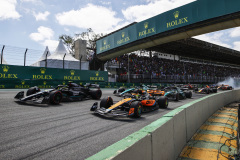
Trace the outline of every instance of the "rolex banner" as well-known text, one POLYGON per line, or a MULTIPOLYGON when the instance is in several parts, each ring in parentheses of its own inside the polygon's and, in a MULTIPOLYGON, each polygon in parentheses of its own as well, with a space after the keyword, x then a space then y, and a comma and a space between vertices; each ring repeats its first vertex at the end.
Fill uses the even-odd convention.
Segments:
MULTIPOLYGON (((6 65, 0 65, 0 89, 7 89, 11 88, 22 89, 27 89, 34 86, 38 86, 40 88, 50 88, 55 87, 58 85, 67 85, 68 82, 71 81, 81 85, 85 85, 86 83, 90 83, 99 84, 100 88, 117 88, 121 87, 128 88, 134 88, 141 85, 141 83, 126 83, 108 82, 108 76, 107 72, 103 71, 76 70, 66 69, 60 69, 48 68, 20 66, 6 65)), ((165 83, 159 84, 144 83, 144 85, 166 86, 169 85, 165 83)))
POLYGON ((32 86, 38 86, 41 88, 51 88, 51 86, 56 86, 59 84, 65 84, 71 81, 78 83, 84 82, 87 83, 108 82, 108 75, 106 71, 97 71, 83 70, 63 69, 47 68, 22 66, 4 65, 0 65, 0 88, 28 88, 32 86))
POLYGON ((174 9, 155 16, 146 20, 142 21, 138 23, 135 23, 120 30, 111 34, 100 39, 96 42, 97 46, 97 54, 110 50, 129 43, 135 41, 161 33, 185 26, 214 18, 233 13, 240 11, 240 0, 198 0, 183 6, 174 9))

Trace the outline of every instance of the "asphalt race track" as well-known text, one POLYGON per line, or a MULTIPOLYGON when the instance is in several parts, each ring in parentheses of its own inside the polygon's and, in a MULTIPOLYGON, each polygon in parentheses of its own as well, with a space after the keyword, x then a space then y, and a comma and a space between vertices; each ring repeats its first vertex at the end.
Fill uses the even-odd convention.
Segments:
MULTIPOLYGON (((0 90, 0 160, 15 159, 19 159, 23 160, 28 159, 66 159, 71 160, 76 159, 81 160, 93 155, 103 149, 140 129, 161 117, 161 116, 174 109, 182 105, 206 95, 202 94, 193 94, 192 99, 182 100, 178 102, 170 102, 168 109, 161 109, 151 112, 143 114, 141 118, 137 119, 121 118, 112 119, 94 115, 89 109, 96 100, 88 100, 76 102, 64 102, 59 105, 39 105, 19 104, 14 101, 14 97, 18 91, 14 90, 0 90)), ((112 95, 114 89, 103 89, 103 97, 111 95, 114 101, 120 100, 120 98, 112 95)))

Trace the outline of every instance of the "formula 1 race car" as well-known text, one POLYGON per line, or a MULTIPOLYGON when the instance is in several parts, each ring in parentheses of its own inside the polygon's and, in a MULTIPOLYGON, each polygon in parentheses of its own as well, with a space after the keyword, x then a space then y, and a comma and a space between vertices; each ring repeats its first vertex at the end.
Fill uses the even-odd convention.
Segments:
POLYGON ((234 88, 232 86, 221 84, 223 85, 221 85, 216 89, 223 90, 232 90, 234 88))
POLYGON ((202 93, 206 94, 213 93, 217 93, 217 88, 212 88, 207 85, 207 86, 204 87, 198 90, 195 90, 196 93, 202 93))
POLYGON ((99 85, 95 84, 92 84, 88 83, 85 85, 79 85, 75 83, 69 82, 70 83, 66 86, 62 85, 58 85, 58 89, 59 87, 63 95, 63 101, 72 101, 76 100, 91 99, 100 99, 102 95, 102 91, 100 90, 99 85))
POLYGON ((165 91, 158 89, 157 86, 148 86, 147 93, 149 93, 151 97, 152 96, 164 96, 165 92, 165 91))
POLYGON ((191 98, 192 97, 192 93, 193 92, 189 91, 184 90, 184 91, 177 87, 167 87, 164 89, 165 93, 164 96, 168 97, 168 98, 176 101, 188 98, 191 98))
POLYGON ((79 85, 75 83, 69 82, 69 84, 67 85, 59 85, 55 88, 49 90, 41 91, 40 90, 37 86, 29 88, 26 93, 26 97, 24 97, 24 91, 19 92, 14 98, 18 100, 20 102, 29 102, 41 104, 49 104, 47 103, 54 104, 58 104, 62 101, 70 101, 88 99, 92 98, 93 99, 100 99, 102 95, 102 92, 97 84, 86 84, 85 86, 79 85), (98 89, 93 90, 89 87, 94 87, 98 89))
POLYGON ((91 108, 90 111, 94 111, 95 114, 112 117, 122 116, 125 117, 133 117, 137 118, 141 116, 142 112, 146 112, 156 110, 160 108, 167 108, 168 104, 168 98, 163 96, 161 97, 156 98, 149 96, 150 97, 141 96, 141 97, 137 99, 135 95, 130 95, 131 97, 126 98, 126 97, 120 101, 114 104, 113 103, 113 99, 110 97, 106 97, 102 99, 100 103, 100 107, 98 107, 98 102, 95 102, 91 108))
POLYGON ((181 90, 180 88, 176 87, 166 87, 161 90, 156 87, 146 86, 144 86, 143 89, 140 89, 132 88, 123 92, 120 94, 119 95, 124 97, 124 96, 129 94, 133 95, 137 95, 137 94, 142 92, 146 92, 151 96, 165 96, 172 100, 176 100, 177 101, 182 99, 191 98, 192 96, 192 92, 188 90, 181 90))
POLYGON ((141 86, 133 88, 127 89, 128 90, 120 90, 120 88, 117 90, 116 90, 112 93, 116 96, 122 97, 127 94, 132 93, 138 93, 139 90, 146 90, 149 88, 147 86, 143 85, 141 85, 141 86), (119 90, 120 91, 119 93, 119 90))
POLYGON ((120 89, 114 90, 113 94, 119 94, 125 91, 125 88, 123 87, 118 88, 120 89))
POLYGON ((123 91, 120 87, 118 90, 114 90, 113 94, 116 96, 119 96, 120 97, 126 94, 127 93, 131 93, 137 88, 131 88, 123 91), (119 92, 119 90, 120 90, 120 91, 119 92))
POLYGON ((29 88, 26 94, 26 97, 24 97, 24 91, 20 91, 14 98, 18 100, 20 102, 30 102, 40 104, 49 104, 47 103, 55 104, 59 104, 62 100, 62 96, 63 98, 61 91, 54 89, 52 89, 44 91, 40 91, 40 90, 37 86, 29 88))
POLYGON ((182 89, 180 90, 196 90, 194 89, 198 88, 197 85, 186 84, 184 85, 178 86, 182 89))

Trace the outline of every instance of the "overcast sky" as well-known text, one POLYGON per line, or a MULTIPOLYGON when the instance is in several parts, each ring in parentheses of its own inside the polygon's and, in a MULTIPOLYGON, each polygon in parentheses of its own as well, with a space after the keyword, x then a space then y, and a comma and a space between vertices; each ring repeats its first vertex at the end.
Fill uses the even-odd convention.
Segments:
MULTIPOLYGON (((0 0, 0 45, 7 45, 38 50, 44 50, 47 45, 51 51, 54 51, 58 43, 58 39, 59 35, 65 34, 73 36, 76 33, 81 33, 88 28, 92 28, 97 33, 108 33, 134 22, 139 22, 143 20, 172 9, 194 1, 195 0, 0 0)), ((240 27, 226 30, 198 36, 196 38, 230 48, 240 51, 240 27)))

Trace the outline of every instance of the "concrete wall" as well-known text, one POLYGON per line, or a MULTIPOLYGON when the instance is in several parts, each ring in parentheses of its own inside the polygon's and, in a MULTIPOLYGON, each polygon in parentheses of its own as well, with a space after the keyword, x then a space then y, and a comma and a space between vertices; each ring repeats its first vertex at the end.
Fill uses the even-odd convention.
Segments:
POLYGON ((87 45, 86 40, 83 40, 79 39, 74 42, 75 52, 75 58, 79 60, 80 60, 80 57, 82 57, 81 61, 82 59, 82 61, 86 61, 87 60, 86 45, 86 43, 87 45))
POLYGON ((118 142, 112 145, 93 156, 88 158, 88 160, 97 160, 110 159, 119 160, 123 159, 142 160, 157 160, 161 159, 168 160, 176 159, 180 153, 187 142, 207 119, 219 109, 224 106, 230 103, 235 101, 240 100, 240 88, 239 90, 227 91, 210 95, 208 96, 184 105, 168 113, 158 120, 118 142))

